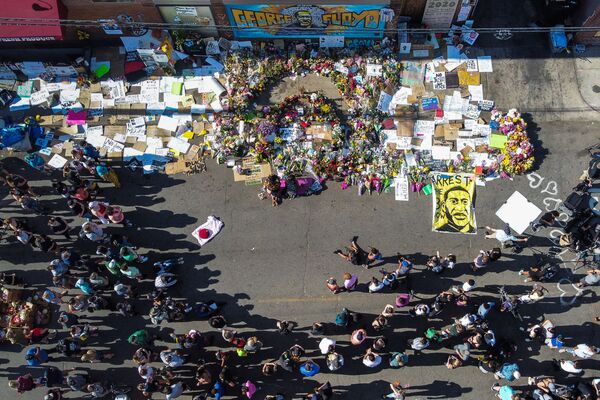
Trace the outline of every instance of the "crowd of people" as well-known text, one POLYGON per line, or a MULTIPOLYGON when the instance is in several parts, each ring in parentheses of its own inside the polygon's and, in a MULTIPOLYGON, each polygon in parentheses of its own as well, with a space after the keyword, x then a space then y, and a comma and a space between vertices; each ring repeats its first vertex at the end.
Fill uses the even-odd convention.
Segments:
MULTIPOLYGON (((355 236, 347 248, 333 252, 351 266, 339 283, 334 276, 326 280, 325 287, 334 294, 359 290, 358 266, 368 271, 378 265, 380 275, 372 277, 366 286, 369 293, 390 292, 395 298, 394 304, 382 304, 382 312, 371 321, 359 312, 343 308, 332 322, 315 322, 306 331, 315 341, 295 344, 288 348, 278 348, 278 343, 268 343, 278 353, 277 357, 267 357, 260 336, 237 331, 221 312, 221 304, 210 300, 199 301, 178 299, 177 290, 183 258, 151 259, 137 247, 129 229, 133 226, 121 207, 107 201, 104 192, 121 186, 117 173, 101 158, 94 147, 84 142, 74 148, 73 156, 51 188, 63 203, 48 207, 24 176, 2 168, 0 176, 10 195, 24 210, 24 217, 5 216, 2 220, 2 240, 11 245, 17 242, 47 255, 47 286, 42 290, 27 288, 28 275, 16 273, 2 275, 3 286, 32 291, 26 302, 44 304, 51 314, 23 327, 4 326, 0 331, 1 341, 24 346, 26 368, 37 367, 9 380, 9 387, 19 393, 38 390, 44 400, 59 400, 68 397, 108 398, 138 391, 144 397, 172 400, 186 394, 197 400, 227 397, 284 400, 289 395, 260 388, 274 377, 295 374, 322 382, 303 397, 312 400, 326 400, 336 397, 336 390, 320 372, 342 370, 349 359, 360 359, 365 368, 409 368, 412 359, 420 357, 423 350, 453 349, 445 363, 448 369, 472 367, 499 380, 491 389, 502 400, 531 399, 594 399, 600 396, 600 379, 565 379, 583 375, 579 360, 594 357, 600 350, 592 344, 564 337, 559 326, 547 319, 529 325, 522 320, 523 305, 538 302, 546 297, 548 290, 542 285, 557 273, 540 263, 518 273, 533 284, 528 292, 508 294, 502 289, 496 299, 473 295, 482 289, 474 278, 449 287, 431 298, 425 298, 411 287, 411 276, 417 268, 424 274, 441 274, 459 267, 460 262, 454 254, 434 254, 419 269, 410 256, 400 254, 391 262, 375 246, 363 251, 355 236), (117 314, 125 318, 148 319, 150 326, 126 333, 131 357, 139 375, 139 382, 112 382, 88 372, 84 367, 88 363, 109 362, 117 356, 109 344, 103 342, 100 326, 85 315, 100 311, 117 314), (520 347, 537 345, 550 347, 555 353, 556 375, 540 376, 529 369, 525 378, 517 355, 520 347), (195 329, 162 337, 159 328, 163 323, 206 320, 214 331, 206 332, 195 329), (523 338, 502 336, 488 317, 493 313, 505 313, 523 333, 523 338), (394 334, 394 321, 400 318, 421 320, 426 329, 417 329, 409 340, 400 342, 394 334), (250 380, 235 368, 250 357, 260 360, 261 379, 250 380), (56 356, 79 362, 82 368, 63 370, 49 363, 56 356), (42 217, 46 225, 42 228, 29 223, 33 213, 42 217), (196 371, 193 379, 184 377, 181 371, 191 365, 196 371), (58 213, 69 210, 77 227, 58 213), (151 282, 153 287, 142 291, 142 282, 151 282), (340 346, 339 336, 347 335, 347 342, 340 346), (149 307, 137 307, 143 298, 149 307), (389 270, 383 269, 386 263, 395 265, 389 270)), ((528 242, 526 237, 513 237, 509 230, 488 228, 486 237, 500 241, 500 247, 480 251, 469 264, 473 274, 480 274, 503 257, 502 251, 528 242)), ((389 392, 376 394, 382 398, 403 399, 410 394, 410 387, 397 379, 389 384, 389 392)), ((293 322, 279 320, 274 328, 282 335, 298 335, 293 322)), ((598 269, 592 268, 581 278, 580 287, 598 284, 598 269)), ((552 226, 551 214, 533 224, 536 230, 552 226)))

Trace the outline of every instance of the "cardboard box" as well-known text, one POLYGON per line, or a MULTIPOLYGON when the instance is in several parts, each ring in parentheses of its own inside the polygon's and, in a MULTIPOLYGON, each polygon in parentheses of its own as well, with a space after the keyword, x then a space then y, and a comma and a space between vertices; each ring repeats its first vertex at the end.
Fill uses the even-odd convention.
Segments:
POLYGON ((84 109, 88 109, 90 108, 91 98, 91 92, 87 89, 80 89, 79 101, 82 105, 84 109))
POLYGON ((445 137, 445 133, 444 126, 442 125, 436 125, 434 133, 434 139, 438 139, 443 138, 445 137))
POLYGON ((410 119, 406 120, 399 120, 397 123, 397 136, 402 137, 412 137, 414 133, 414 129, 415 121, 414 119, 410 119))
POLYGON ((394 117, 396 117, 402 119, 416 119, 417 117, 417 110, 415 107, 403 105, 401 105, 396 107, 394 111, 394 117))
POLYGON ((192 145, 186 154, 185 157, 186 160, 190 160, 190 161, 195 159, 198 157, 198 153, 201 149, 200 146, 193 144, 195 145, 192 145))
POLYGON ((165 166, 165 173, 168 175, 172 175, 174 174, 187 172, 189 170, 187 166, 186 165, 186 160, 182 159, 176 160, 178 161, 167 163, 165 166))
POLYGON ((114 137, 116 133, 117 134, 124 134, 125 132, 125 126, 119 125, 108 125, 104 126, 104 135, 108 137, 114 137))
POLYGON ((89 89, 91 93, 101 93, 101 84, 99 83, 91 83, 89 89))
POLYGON ((122 121, 128 121, 130 118, 130 104, 125 103, 115 104, 115 110, 117 114, 117 120, 122 121))
POLYGON ((471 147, 467 145, 467 146, 460 151, 464 158, 468 157, 469 153, 471 153, 473 151, 472 147, 471 147))
POLYGON ((141 152, 145 152, 147 148, 147 144, 144 142, 137 141, 133 146, 133 148, 141 152))
POLYGON ((57 129, 57 132, 61 134, 65 134, 74 135, 78 133, 78 125, 66 125, 66 123, 65 122, 62 126, 57 129))
POLYGON ((249 175, 244 175, 238 174, 235 167, 233 171, 234 177, 234 181, 237 182, 253 181, 260 180, 269 176, 272 174, 271 166, 267 163, 259 164, 252 162, 252 164, 248 164, 243 161, 242 166, 243 169, 251 169, 252 173, 249 175))
POLYGON ((458 137, 458 133, 460 128, 457 127, 456 124, 445 124, 443 125, 444 133, 443 138, 448 141, 453 141, 457 139, 458 137))
POLYGON ((332 141, 332 130, 330 127, 323 125, 310 125, 306 130, 306 136, 311 135, 313 141, 317 142, 326 141, 332 141))

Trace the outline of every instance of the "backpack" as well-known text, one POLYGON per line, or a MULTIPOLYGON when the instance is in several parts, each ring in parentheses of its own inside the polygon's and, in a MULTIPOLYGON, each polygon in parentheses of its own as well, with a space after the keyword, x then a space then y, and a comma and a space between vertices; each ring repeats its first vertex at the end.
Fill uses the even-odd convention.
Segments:
POLYGON ((338 326, 348 326, 349 314, 348 310, 344 309, 342 311, 336 315, 335 324, 338 326))

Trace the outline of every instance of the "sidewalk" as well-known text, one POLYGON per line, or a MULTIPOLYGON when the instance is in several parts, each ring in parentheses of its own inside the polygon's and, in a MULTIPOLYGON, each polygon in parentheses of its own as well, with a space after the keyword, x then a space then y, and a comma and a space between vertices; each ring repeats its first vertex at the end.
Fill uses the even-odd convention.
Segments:
POLYGON ((578 87, 584 101, 593 109, 600 113, 600 48, 596 47, 588 47, 583 55, 575 55, 574 61, 578 87))
POLYGON ((568 55, 553 55, 543 47, 532 47, 529 54, 526 48, 485 49, 487 53, 493 56, 494 73, 485 77, 484 84, 488 91, 486 96, 493 98, 500 109, 516 108, 523 113, 529 113, 538 121, 592 121, 600 119, 600 93, 593 92, 593 86, 597 85, 600 92, 600 58, 591 56, 587 60, 568 55))

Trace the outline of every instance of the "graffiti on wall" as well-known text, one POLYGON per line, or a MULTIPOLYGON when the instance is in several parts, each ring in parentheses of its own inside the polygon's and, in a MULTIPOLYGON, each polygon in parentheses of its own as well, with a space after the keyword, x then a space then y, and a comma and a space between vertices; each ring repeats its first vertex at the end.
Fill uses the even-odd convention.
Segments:
POLYGON ((385 24, 393 19, 395 13, 385 5, 229 5, 225 5, 230 24, 234 29, 234 35, 238 38, 316 38, 323 35, 342 35, 346 37, 382 38, 385 24))

